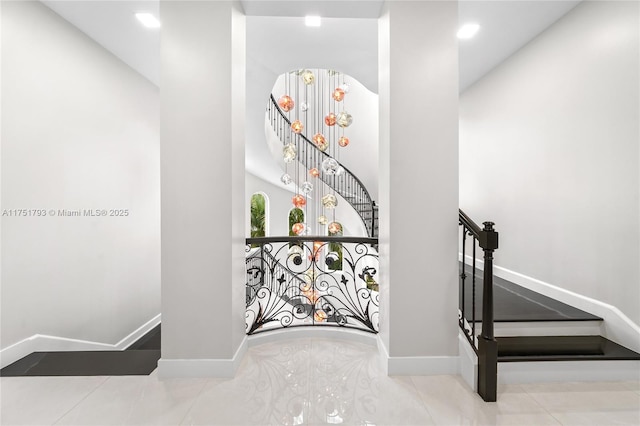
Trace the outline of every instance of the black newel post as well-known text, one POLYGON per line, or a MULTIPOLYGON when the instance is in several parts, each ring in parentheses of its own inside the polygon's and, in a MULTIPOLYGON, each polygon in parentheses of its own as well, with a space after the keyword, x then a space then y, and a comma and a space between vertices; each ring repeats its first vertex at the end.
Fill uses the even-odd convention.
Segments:
POLYGON ((497 386, 497 342, 494 336, 493 287, 493 253, 498 247, 498 233, 493 229, 494 222, 483 222, 484 227, 480 233, 479 244, 484 252, 483 299, 482 314, 482 329, 481 334, 478 339, 478 392, 483 399, 488 402, 496 402, 497 386))

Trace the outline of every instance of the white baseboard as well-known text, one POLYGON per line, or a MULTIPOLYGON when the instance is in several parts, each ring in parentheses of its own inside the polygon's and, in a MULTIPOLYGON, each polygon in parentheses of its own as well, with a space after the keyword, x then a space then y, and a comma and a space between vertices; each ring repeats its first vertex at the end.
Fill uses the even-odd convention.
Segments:
POLYGON ((394 376, 419 375, 432 375, 459 374, 459 356, 424 356, 402 357, 393 357, 389 356, 387 348, 382 341, 378 337, 380 354, 383 363, 383 367, 387 375, 394 376))
POLYGON ((91 341, 54 336, 36 334, 5 348, 0 351, 0 369, 34 352, 77 351, 92 351, 123 350, 161 323, 161 314, 158 314, 115 344, 109 344, 91 341))
MULTIPOLYGON (((611 340, 640 353, 640 326, 636 324, 616 307, 580 294, 567 290, 546 282, 494 265, 494 275, 523 287, 603 318, 602 335, 611 340)), ((483 270, 484 262, 480 259, 476 259, 476 268, 483 270)), ((465 256, 467 264, 471 264, 472 256, 465 256)))
POLYGON ((228 378, 234 376, 248 348, 248 341, 246 335, 242 341, 233 357, 229 359, 167 359, 161 358, 158 362, 158 376, 160 380, 178 378, 202 378, 206 377, 217 378, 228 378))
POLYGON ((478 359, 476 354, 466 337, 461 331, 459 331, 458 338, 459 348, 460 364, 459 373, 460 375, 475 393, 477 390, 478 366, 478 359))
POLYGON ((640 381, 640 361, 599 361, 591 360, 589 361, 507 362, 498 363, 498 383, 513 384, 555 382, 579 382, 602 381, 640 381))
POLYGON ((249 347, 253 347, 261 344, 292 339, 305 338, 316 338, 339 339, 375 346, 377 345, 377 335, 369 332, 346 328, 330 327, 302 326, 304 327, 297 327, 285 328, 252 335, 247 338, 249 347))

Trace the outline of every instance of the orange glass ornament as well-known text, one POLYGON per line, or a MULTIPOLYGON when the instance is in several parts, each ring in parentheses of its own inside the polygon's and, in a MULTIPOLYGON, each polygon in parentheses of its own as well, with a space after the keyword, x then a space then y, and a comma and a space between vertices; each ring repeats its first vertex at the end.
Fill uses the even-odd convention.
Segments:
POLYGON ((302 292, 304 296, 308 298, 311 304, 315 304, 319 297, 317 292, 314 290, 310 290, 308 291, 304 291, 302 292))
POLYGON ((304 230, 305 227, 304 224, 300 223, 296 223, 292 225, 292 230, 296 235, 300 235, 304 230))
POLYGON ((293 109, 295 104, 293 100, 290 96, 286 95, 282 95, 278 100, 278 104, 283 111, 288 112, 292 109, 293 109))
POLYGON ((295 208, 301 208, 306 205, 306 201, 305 197, 299 194, 297 194, 292 198, 292 202, 295 208))
POLYGON ((311 168, 309 172, 312 177, 316 177, 317 178, 320 174, 319 170, 316 168, 311 168))
POLYGON ((346 147, 350 142, 349 138, 344 136, 341 136, 338 141, 338 144, 342 147, 346 147))
POLYGON ((314 321, 317 322, 322 322, 326 320, 327 316, 326 312, 322 310, 319 310, 314 313, 314 321))
POLYGON ((326 125, 329 126, 334 126, 336 123, 336 114, 332 112, 326 116, 324 120, 326 125))
POLYGON ((328 226, 328 230, 330 233, 331 234, 337 234, 341 232, 342 228, 340 224, 336 222, 331 222, 328 226))
POLYGON ((291 123, 291 128, 293 132, 299 134, 304 128, 304 126, 300 120, 296 120, 291 123))
POLYGON ((313 137, 313 142, 317 144, 315 145, 318 145, 326 143, 326 140, 324 136, 320 133, 316 133, 313 137))
POLYGON ((332 94, 332 96, 334 100, 339 102, 343 100, 345 95, 345 91, 341 88, 336 88, 332 94))
POLYGON ((310 256, 310 260, 314 260, 316 261, 318 260, 320 255, 320 251, 324 243, 321 241, 314 241, 313 246, 313 254, 314 255, 310 256))
POLYGON ((320 133, 316 133, 313 137, 313 141, 316 145, 321 151, 325 151, 328 147, 328 144, 324 136, 320 133))

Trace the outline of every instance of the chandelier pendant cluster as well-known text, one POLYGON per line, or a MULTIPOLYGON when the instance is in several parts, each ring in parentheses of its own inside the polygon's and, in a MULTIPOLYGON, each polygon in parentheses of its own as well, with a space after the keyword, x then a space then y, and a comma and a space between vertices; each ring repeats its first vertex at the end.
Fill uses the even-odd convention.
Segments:
MULTIPOLYGON (((314 184, 314 180, 320 178, 323 182, 340 177, 345 171, 339 162, 340 150, 346 148, 350 143, 350 139, 345 135, 345 131, 353 122, 353 116, 344 108, 350 88, 342 73, 332 70, 322 70, 298 69, 284 75, 284 93, 278 99, 277 103, 282 112, 287 116, 290 124, 290 133, 282 151, 286 171, 281 177, 282 183, 286 185, 295 184, 298 193, 292 198, 292 206, 304 211, 305 223, 295 223, 290 229, 297 235, 311 235, 312 230, 308 223, 310 216, 317 222, 319 229, 317 235, 342 232, 342 227, 335 219, 335 209, 338 203, 335 191, 330 185, 314 184), (316 148, 330 156, 307 170, 301 172, 297 161, 299 146, 293 140, 300 142, 299 134, 314 143, 316 148), (313 205, 309 202, 310 198, 316 201, 313 205), (291 175, 289 171, 289 167, 293 168, 291 175)), ((322 159, 322 154, 313 158, 322 159)))

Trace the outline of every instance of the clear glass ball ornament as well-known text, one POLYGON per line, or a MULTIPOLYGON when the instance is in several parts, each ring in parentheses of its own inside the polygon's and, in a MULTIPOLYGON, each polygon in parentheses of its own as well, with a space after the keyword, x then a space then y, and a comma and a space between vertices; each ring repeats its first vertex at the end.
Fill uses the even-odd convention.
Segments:
POLYGON ((290 144, 285 145, 283 148, 283 158, 285 163, 290 163, 294 161, 297 155, 297 150, 295 146, 295 145, 290 143, 290 144))
POLYGON ((286 173, 282 175, 280 179, 283 184, 287 185, 291 183, 292 181, 292 179, 290 175, 286 173))
POLYGON ((327 175, 335 175, 337 171, 340 166, 338 162, 335 159, 331 158, 326 158, 322 163, 322 168, 323 172, 327 175))
POLYGON ((326 195, 322 197, 321 201, 324 207, 328 209, 334 209, 337 205, 337 198, 332 194, 326 194, 326 195))
POLYGON ((313 190, 313 184, 307 181, 304 181, 301 186, 301 190, 304 194, 308 194, 312 192, 313 190))
POLYGON ((353 121, 353 117, 348 112, 344 111, 342 111, 337 115, 336 124, 341 127, 345 128, 351 125, 353 121))

